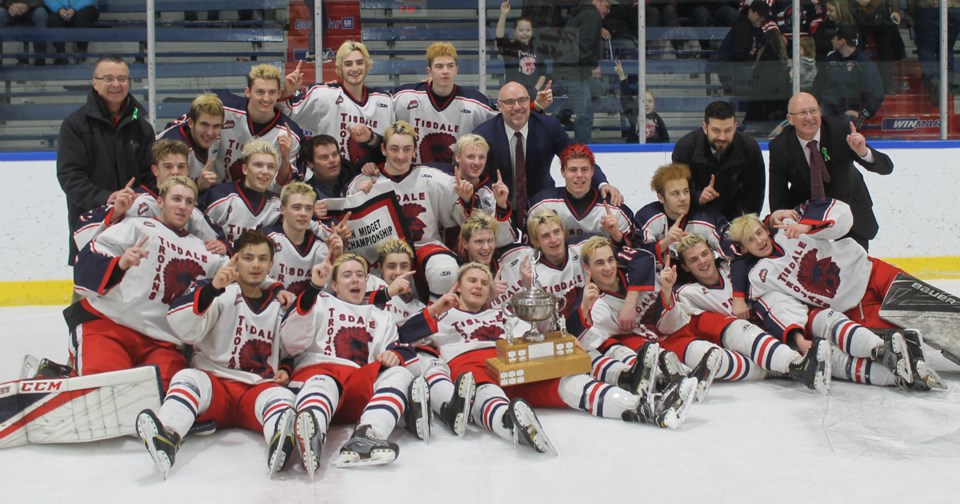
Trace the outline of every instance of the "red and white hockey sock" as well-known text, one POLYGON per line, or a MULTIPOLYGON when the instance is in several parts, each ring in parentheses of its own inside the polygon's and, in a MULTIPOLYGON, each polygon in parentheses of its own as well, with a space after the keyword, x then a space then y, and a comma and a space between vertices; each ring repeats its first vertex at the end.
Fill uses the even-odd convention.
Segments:
MULTIPOLYGON (((630 369, 631 365, 628 365, 621 361, 607 356, 596 351, 591 351, 587 353, 592 359, 592 368, 591 375, 597 380, 606 383, 616 385, 619 377, 621 373, 630 369)), ((634 353, 634 361, 636 360, 634 353)))
POLYGON ((509 401, 504 392, 499 386, 488 383, 479 385, 476 392, 474 404, 471 413, 474 422, 482 425, 488 430, 507 440, 513 440, 512 430, 505 429, 503 425, 503 415, 507 413, 509 406, 509 401))
POLYGON ((212 387, 210 379, 206 373, 193 369, 186 369, 178 372, 171 378, 171 383, 158 415, 165 428, 183 437, 189 430, 198 416, 202 414, 209 408, 212 394, 212 387))
POLYGON ((865 327, 851 320, 844 314, 831 309, 824 309, 813 315, 811 327, 814 336, 823 337, 837 346, 842 352, 855 357, 871 358, 874 350, 883 344, 883 339, 865 327))
POLYGON ((635 411, 639 405, 640 397, 614 386, 594 380, 584 374, 561 377, 558 386, 558 392, 563 401, 572 408, 579 409, 598 417, 622 419, 624 411, 631 410, 635 411))
POLYGON ((758 364, 761 368, 781 373, 788 373, 790 363, 801 357, 799 353, 756 326, 744 320, 737 320, 729 325, 724 331, 721 339, 723 347, 743 355, 749 356, 754 363, 758 364))
POLYGON ((854 357, 843 353, 838 347, 833 346, 831 354, 831 373, 833 377, 861 384, 868 384, 882 386, 896 386, 895 377, 892 371, 868 358, 854 357))
POLYGON ((269 445, 276 430, 277 418, 285 411, 294 409, 294 396, 289 390, 281 387, 272 387, 261 392, 258 396, 255 402, 255 409, 263 429, 263 433, 266 443, 269 445))
MULTIPOLYGON (((721 363, 715 379, 726 381, 755 380, 761 380, 766 377, 766 373, 762 368, 745 356, 737 352, 721 347, 721 363)), ((706 341, 698 340, 690 343, 685 352, 684 359, 686 366, 695 367, 707 352, 716 345, 706 341)))
POLYGON ((602 354, 606 357, 621 361, 631 367, 635 361, 636 363, 636 351, 633 350, 621 344, 615 344, 606 349, 602 354))
POLYGON ((371 426, 379 439, 386 439, 393 430, 406 409, 408 391, 413 377, 407 369, 400 367, 391 367, 381 372, 374 384, 374 393, 361 414, 358 424, 371 426))
POLYGON ((305 381, 296 398, 295 407, 298 412, 306 410, 311 411, 317 421, 320 432, 327 432, 331 419, 335 412, 340 400, 339 386, 332 377, 324 375, 316 375, 305 381))
POLYGON ((455 387, 452 381, 449 368, 444 362, 434 359, 434 363, 425 371, 424 376, 429 388, 430 394, 430 402, 431 408, 435 413, 439 414, 441 410, 441 406, 451 400, 455 391, 455 387))

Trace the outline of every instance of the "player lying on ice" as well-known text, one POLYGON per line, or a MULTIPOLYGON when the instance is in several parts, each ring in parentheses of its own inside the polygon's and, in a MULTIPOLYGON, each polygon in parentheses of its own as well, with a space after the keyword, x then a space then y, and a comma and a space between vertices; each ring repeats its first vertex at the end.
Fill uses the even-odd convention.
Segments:
MULTIPOLYGON (((900 283, 926 285, 887 263, 872 257, 852 239, 844 238, 853 223, 850 207, 837 199, 810 200, 794 210, 777 210, 763 222, 754 214, 739 217, 731 223, 729 235, 748 255, 744 263, 736 266, 733 275, 734 296, 753 300, 754 309, 761 315, 768 330, 797 346, 801 354, 810 348, 810 334, 822 334, 843 353, 852 357, 847 366, 840 366, 841 377, 868 383, 889 384, 926 390, 945 387, 938 375, 926 364, 921 347, 923 338, 919 330, 907 328, 884 315, 883 311, 897 301, 891 291, 900 283), (882 371, 875 361, 893 372, 890 376, 882 371)), ((925 337, 936 347, 955 354, 960 345, 946 327, 931 331, 935 326, 931 323, 925 327, 925 337)), ((933 316, 938 309, 935 305, 924 309, 914 308, 915 318, 923 320, 924 311, 933 316)))

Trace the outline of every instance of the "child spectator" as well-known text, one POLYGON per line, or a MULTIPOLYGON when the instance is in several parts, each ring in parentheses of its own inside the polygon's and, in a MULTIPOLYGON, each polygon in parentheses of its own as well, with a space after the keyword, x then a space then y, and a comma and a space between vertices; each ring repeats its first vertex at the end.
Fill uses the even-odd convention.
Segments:
MULTIPOLYGON (((620 96, 622 113, 629 123, 629 127, 623 130, 622 136, 627 143, 639 143, 638 106, 636 96, 630 88, 630 83, 622 67, 620 60, 615 60, 615 69, 620 81, 620 96)), ((644 124, 646 143, 670 143, 669 133, 663 120, 655 111, 656 97, 648 90, 645 94, 645 120, 644 124)))
POLYGON ((531 96, 536 96, 538 90, 542 88, 546 79, 546 72, 543 58, 538 57, 533 47, 533 26, 530 19, 522 17, 516 19, 514 29, 514 40, 510 41, 506 40, 505 35, 506 18, 511 9, 509 0, 501 4, 501 12, 496 28, 496 40, 497 48, 504 61, 505 67, 505 82, 515 81, 525 86, 531 96))
POLYGON ((812 89, 815 78, 817 74, 816 51, 814 39, 810 37, 802 37, 800 41, 800 83, 801 91, 808 92, 812 89))

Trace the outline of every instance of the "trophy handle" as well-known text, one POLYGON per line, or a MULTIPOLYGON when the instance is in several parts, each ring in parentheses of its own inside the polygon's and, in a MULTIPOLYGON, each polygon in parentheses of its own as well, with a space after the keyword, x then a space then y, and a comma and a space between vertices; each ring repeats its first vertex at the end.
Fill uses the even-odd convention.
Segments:
POLYGON ((516 315, 511 305, 508 304, 504 304, 502 310, 508 317, 516 317, 516 315))

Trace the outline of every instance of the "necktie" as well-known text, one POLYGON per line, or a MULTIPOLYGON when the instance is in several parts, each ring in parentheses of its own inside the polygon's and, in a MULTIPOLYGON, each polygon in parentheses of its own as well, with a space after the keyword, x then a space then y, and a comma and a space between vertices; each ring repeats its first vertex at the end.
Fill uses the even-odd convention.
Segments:
POLYGON ((515 149, 515 164, 514 168, 516 187, 515 186, 516 199, 516 206, 515 210, 518 216, 518 221, 522 227, 525 227, 524 219, 527 208, 527 189, 525 169, 525 159, 523 145, 523 136, 518 130, 514 135, 516 140, 515 149))
POLYGON ((821 152, 818 148, 818 141, 812 140, 807 143, 807 146, 810 150, 810 159, 809 164, 810 168, 811 190, 811 199, 825 199, 824 183, 831 180, 827 170, 824 158, 821 152))

